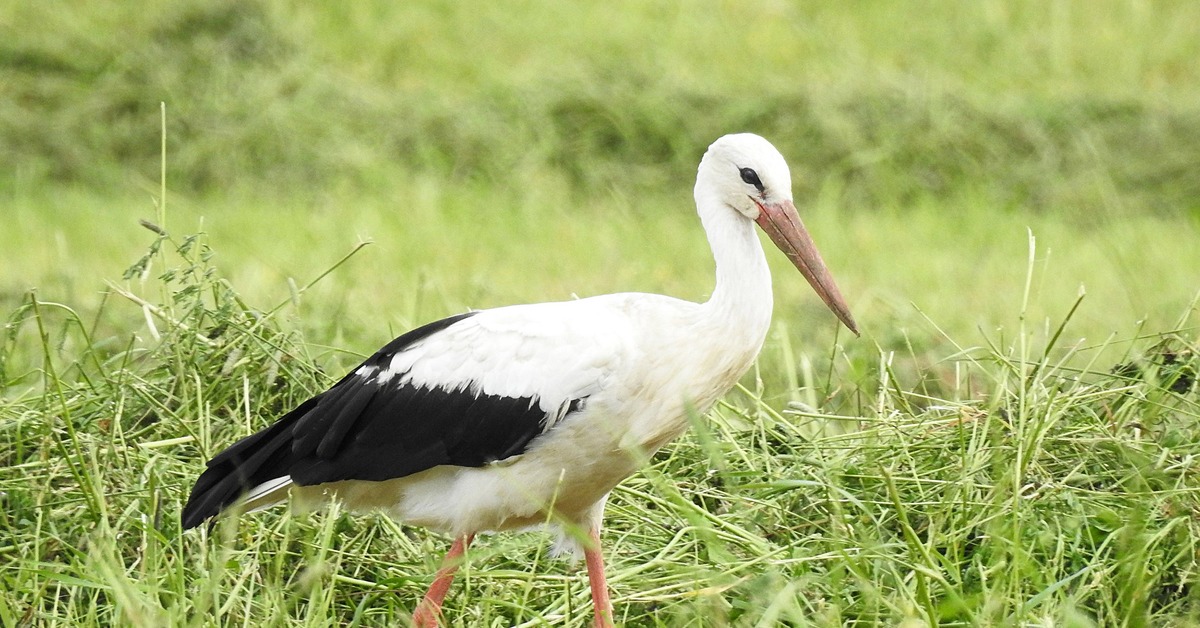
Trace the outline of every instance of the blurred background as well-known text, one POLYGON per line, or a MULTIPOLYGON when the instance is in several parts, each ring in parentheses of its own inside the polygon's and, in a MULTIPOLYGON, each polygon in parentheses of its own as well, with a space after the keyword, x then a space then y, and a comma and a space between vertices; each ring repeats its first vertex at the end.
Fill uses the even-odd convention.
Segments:
MULTIPOLYGON (((0 25, 0 306, 16 305, 30 288, 86 312, 156 236, 136 223, 149 218, 174 235, 208 232, 217 264, 250 303, 270 307, 336 263, 360 241, 374 241, 302 298, 294 318, 313 340, 367 352, 404 327, 465 309, 634 289, 703 300, 711 286, 711 259, 695 216, 690 192, 696 165, 709 142, 724 133, 753 130, 774 142, 793 165, 796 202, 872 343, 936 362, 949 337, 968 345, 1006 336, 1020 318, 1052 330, 1085 288, 1087 295, 1066 334, 1093 342, 1173 329, 1188 314, 1200 285, 1200 32, 1200 4, 1185 1, 749 2, 460 3, 422 2, 293 3, 276 1, 34 3, 4 0, 0 25), (165 109, 166 200, 161 214, 162 114, 165 109)), ((777 279, 777 334, 822 351, 835 336, 834 321, 780 256, 771 256, 777 279)), ((117 328, 140 325, 140 313, 119 307, 104 314, 117 328)))

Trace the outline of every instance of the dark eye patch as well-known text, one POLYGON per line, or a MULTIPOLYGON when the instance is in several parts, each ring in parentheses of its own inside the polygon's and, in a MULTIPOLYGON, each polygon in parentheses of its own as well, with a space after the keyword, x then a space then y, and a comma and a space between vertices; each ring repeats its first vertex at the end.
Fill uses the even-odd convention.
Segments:
POLYGON ((757 173, 751 168, 744 167, 740 169, 740 175, 743 182, 754 186, 760 193, 764 192, 764 187, 757 173))

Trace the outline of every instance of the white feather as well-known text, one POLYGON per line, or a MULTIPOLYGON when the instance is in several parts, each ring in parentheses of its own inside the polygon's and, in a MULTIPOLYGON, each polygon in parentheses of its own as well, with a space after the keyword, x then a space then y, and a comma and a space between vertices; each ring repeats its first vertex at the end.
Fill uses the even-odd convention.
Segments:
POLYGON ((250 489, 243 500, 248 512, 255 512, 266 509, 284 501, 287 497, 287 490, 293 483, 290 476, 282 476, 262 483, 250 489))
POLYGON ((614 373, 619 372, 631 353, 631 322, 614 312, 604 296, 594 299, 506 307, 482 311, 426 338, 394 356, 386 370, 377 376, 383 381, 400 376, 398 381, 419 386, 470 390, 505 397, 537 397, 542 410, 553 413, 570 400, 591 395, 604 388, 614 373))

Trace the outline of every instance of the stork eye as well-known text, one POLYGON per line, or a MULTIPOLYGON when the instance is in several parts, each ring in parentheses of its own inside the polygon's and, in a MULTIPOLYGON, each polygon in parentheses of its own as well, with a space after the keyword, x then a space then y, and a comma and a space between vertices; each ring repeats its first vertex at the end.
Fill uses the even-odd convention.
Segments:
POLYGON ((740 173, 741 179, 747 184, 753 185, 760 192, 764 192, 764 187, 756 172, 750 168, 741 168, 740 173))

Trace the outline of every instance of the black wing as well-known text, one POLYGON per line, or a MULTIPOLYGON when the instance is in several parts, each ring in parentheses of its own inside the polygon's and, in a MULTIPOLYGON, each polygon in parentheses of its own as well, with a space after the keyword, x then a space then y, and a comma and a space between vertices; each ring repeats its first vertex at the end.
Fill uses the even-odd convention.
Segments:
MULTIPOLYGON (((289 475, 298 486, 348 480, 380 481, 405 476, 440 465, 476 467, 524 452, 533 439, 545 431, 551 416, 539 406, 537 397, 504 397, 461 388, 450 389, 398 383, 400 376, 381 384, 373 377, 359 375, 357 368, 328 390, 306 401, 264 430, 246 437, 215 456, 197 481, 181 514, 185 530, 217 514, 256 485, 289 475)), ((393 356, 419 341, 474 314, 466 313, 431 323, 401 335, 363 363, 372 373, 387 367, 393 356)), ((575 399, 554 413, 558 418, 579 408, 583 399, 575 399)))

